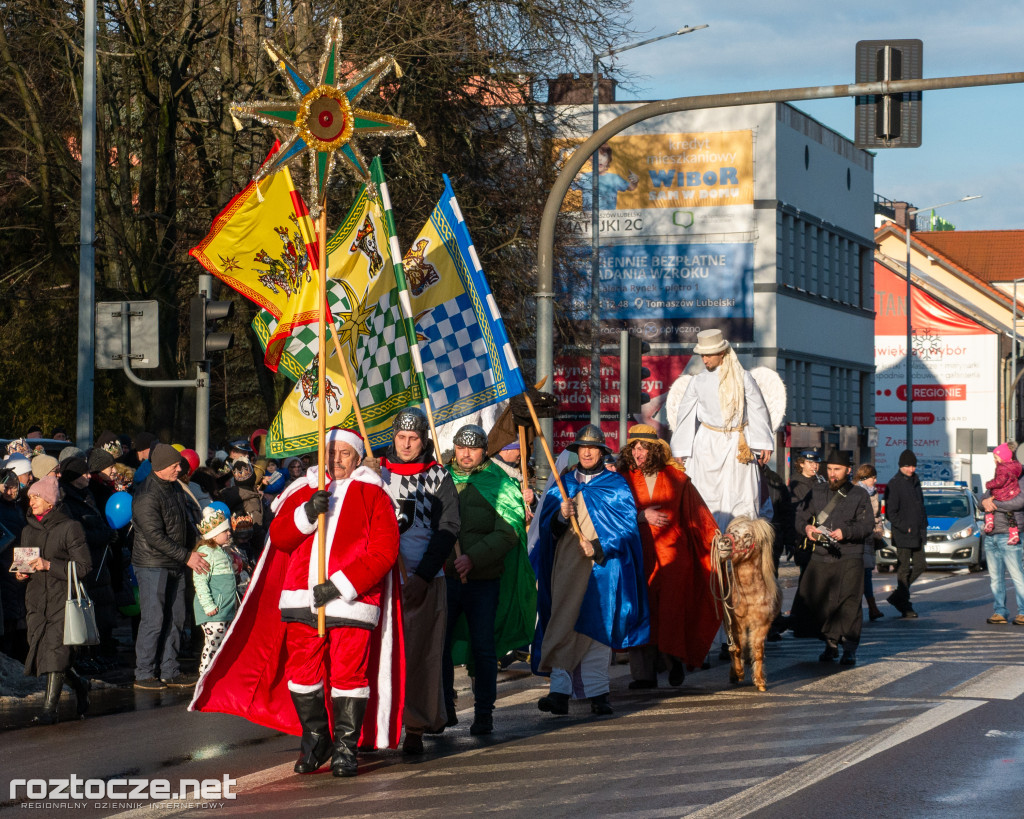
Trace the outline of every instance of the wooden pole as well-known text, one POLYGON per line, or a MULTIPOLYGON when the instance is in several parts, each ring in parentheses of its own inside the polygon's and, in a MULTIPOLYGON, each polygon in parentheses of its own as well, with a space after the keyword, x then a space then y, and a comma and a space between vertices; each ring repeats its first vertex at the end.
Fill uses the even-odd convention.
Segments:
POLYGON ((521 481, 521 492, 524 499, 525 515, 527 520, 529 520, 531 513, 530 505, 526 501, 525 497, 528 486, 528 473, 526 447, 526 440, 525 427, 520 425, 518 428, 518 436, 520 448, 520 462, 522 478, 521 481))
MULTIPOLYGON (((568 500, 568 495, 561 477, 557 469, 556 463, 548 443, 542 432, 537 414, 528 393, 523 393, 524 398, 532 419, 537 437, 541 440, 542 446, 563 501, 568 500)), ((583 538, 583 534, 576 519, 574 514, 570 519, 574 531, 578 537, 583 538)))
MULTIPOLYGON (((439 446, 439 441, 433 416, 431 403, 428 396, 424 391, 423 402, 435 449, 439 446)), ((463 553, 457 539, 454 548, 457 557, 461 557, 463 553)), ((465 585, 468 581, 465 577, 460 576, 461 583, 465 585)), ((441 452, 435 452, 436 456, 440 457, 441 452)))
MULTIPOLYGON (((319 260, 318 283, 319 290, 318 349, 318 403, 317 407, 318 429, 318 491, 325 490, 326 448, 326 421, 327 417, 326 402, 327 339, 326 326, 327 261, 326 256, 326 201, 324 201, 318 220, 319 244, 319 260)), ((326 516, 321 513, 318 517, 318 585, 326 582, 326 516)), ((326 618, 325 607, 320 606, 317 613, 318 633, 320 637, 326 636, 326 618)))
POLYGON ((333 341, 336 354, 339 360, 350 401, 365 448, 367 455, 371 455, 371 445, 365 425, 354 384, 348 364, 348 359, 343 354, 336 328, 332 325, 332 331, 331 336, 333 341))
MULTIPOLYGON (((362 439, 364 443, 365 451, 368 457, 372 457, 372 450, 368 434, 358 401, 357 394, 348 364, 347 357, 343 353, 337 333, 337 328, 331 323, 331 334, 336 354, 339 359, 346 388, 362 439)), ((404 562, 399 555, 397 562, 403 584, 407 581, 407 574, 404 562)))

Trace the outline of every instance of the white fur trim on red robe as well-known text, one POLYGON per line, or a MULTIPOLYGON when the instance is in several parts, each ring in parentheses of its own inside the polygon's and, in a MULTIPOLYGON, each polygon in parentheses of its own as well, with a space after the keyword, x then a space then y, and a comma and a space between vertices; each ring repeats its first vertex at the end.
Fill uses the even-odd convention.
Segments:
MULTIPOLYGON (((301 735, 301 727, 292 702, 285 675, 285 628, 278 606, 290 556, 269 542, 261 557, 246 595, 213 661, 197 685, 189 710, 235 714, 260 725, 294 735, 301 735)), ((380 619, 371 636, 370 657, 367 672, 370 683, 370 692, 359 745, 363 747, 396 748, 400 739, 405 688, 404 644, 397 567, 386 576, 380 600, 380 619)), ((302 488, 316 485, 317 475, 314 467, 304 479, 294 481, 274 503, 275 511, 283 506, 287 498, 302 488)), ((374 482, 359 468, 350 479, 374 482)), ((328 683, 324 688, 325 704, 331 688, 328 683)))

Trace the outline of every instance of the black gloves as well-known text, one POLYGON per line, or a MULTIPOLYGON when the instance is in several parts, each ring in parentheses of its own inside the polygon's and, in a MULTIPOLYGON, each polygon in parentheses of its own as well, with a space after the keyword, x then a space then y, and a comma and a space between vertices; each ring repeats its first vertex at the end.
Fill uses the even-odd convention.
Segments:
POLYGON ((316 523, 317 519, 320 514, 324 514, 328 511, 329 497, 329 492, 325 490, 317 490, 311 497, 309 501, 304 504, 303 509, 310 524, 316 523))
POLYGON ((329 602, 334 599, 341 596, 341 592, 333 582, 329 581, 319 584, 313 586, 313 596, 314 606, 317 608, 324 606, 329 602))

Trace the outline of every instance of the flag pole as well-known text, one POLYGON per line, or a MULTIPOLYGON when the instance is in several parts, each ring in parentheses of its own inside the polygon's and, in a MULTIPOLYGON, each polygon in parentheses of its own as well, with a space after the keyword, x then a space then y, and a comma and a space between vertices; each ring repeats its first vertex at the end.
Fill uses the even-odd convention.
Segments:
MULTIPOLYGON (((395 273, 403 315, 403 324, 418 386, 420 390, 432 438, 436 448, 439 443, 417 341, 407 281, 405 276, 403 257, 399 246, 389 191, 381 169, 379 157, 373 161, 374 180, 379 192, 384 215, 385 226, 388 234, 389 249, 395 273)), ((455 550, 457 556, 462 556, 462 550, 456 541, 455 550)), ((468 581, 462 576, 461 580, 464 584, 468 581)))
MULTIPOLYGON (((541 429, 538 416, 527 391, 523 396, 531 416, 536 434, 541 440, 542 446, 563 501, 569 500, 569 498, 560 474, 559 473, 549 445, 541 429)), ((574 514, 570 520, 576 535, 583 539, 583 534, 574 514)))
MULTIPOLYGON (((337 334, 337 330, 332 321, 331 328, 331 334, 336 354, 340 361, 343 375, 353 411, 364 443, 366 455, 372 458, 372 450, 369 437, 367 432, 348 364, 347 358, 343 355, 341 346, 337 334)), ((403 584, 407 581, 407 573, 403 559, 399 554, 397 562, 403 584)))
POLYGON ((365 448, 367 455, 371 455, 371 445, 361 410, 346 356, 344 356, 337 333, 337 328, 331 323, 331 334, 336 354, 339 360, 350 401, 365 448))
POLYGON ((528 472, 526 448, 526 431, 524 426, 518 425, 518 437, 520 448, 520 462, 522 478, 521 483, 521 492, 524 499, 525 515, 528 520, 532 515, 529 503, 526 502, 525 497, 528 486, 528 472))
MULTIPOLYGON (((320 297, 318 327, 318 404, 317 408, 318 428, 318 491, 325 490, 326 448, 326 371, 327 367, 326 306, 327 267, 326 254, 326 197, 321 207, 318 222, 319 241, 318 282, 320 297)), ((326 517, 322 512, 318 517, 318 585, 326 582, 326 517)), ((323 638, 326 634, 326 619, 325 608, 320 606, 317 613, 317 623, 318 635, 323 638)))

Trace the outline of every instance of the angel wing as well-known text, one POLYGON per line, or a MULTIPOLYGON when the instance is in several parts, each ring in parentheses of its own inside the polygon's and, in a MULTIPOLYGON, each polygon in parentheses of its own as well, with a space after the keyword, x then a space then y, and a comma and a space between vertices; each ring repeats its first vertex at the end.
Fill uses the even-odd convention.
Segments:
POLYGON ((787 397, 785 384, 776 371, 766 367, 755 367, 749 371, 757 384, 764 398, 768 411, 773 434, 777 432, 784 419, 787 407, 787 397))
MULTIPOLYGON (((757 384, 765 400, 773 432, 777 431, 784 419, 787 407, 787 397, 785 385, 780 377, 775 371, 765 367, 755 367, 749 371, 757 384)), ((674 432, 678 424, 678 409, 688 385, 693 376, 684 372, 673 384, 669 391, 666 403, 666 414, 670 429, 674 432)))
POLYGON ((684 372, 675 381, 669 391, 665 406, 667 422, 671 431, 674 433, 678 423, 678 410, 687 387, 693 377, 692 374, 684 372))

